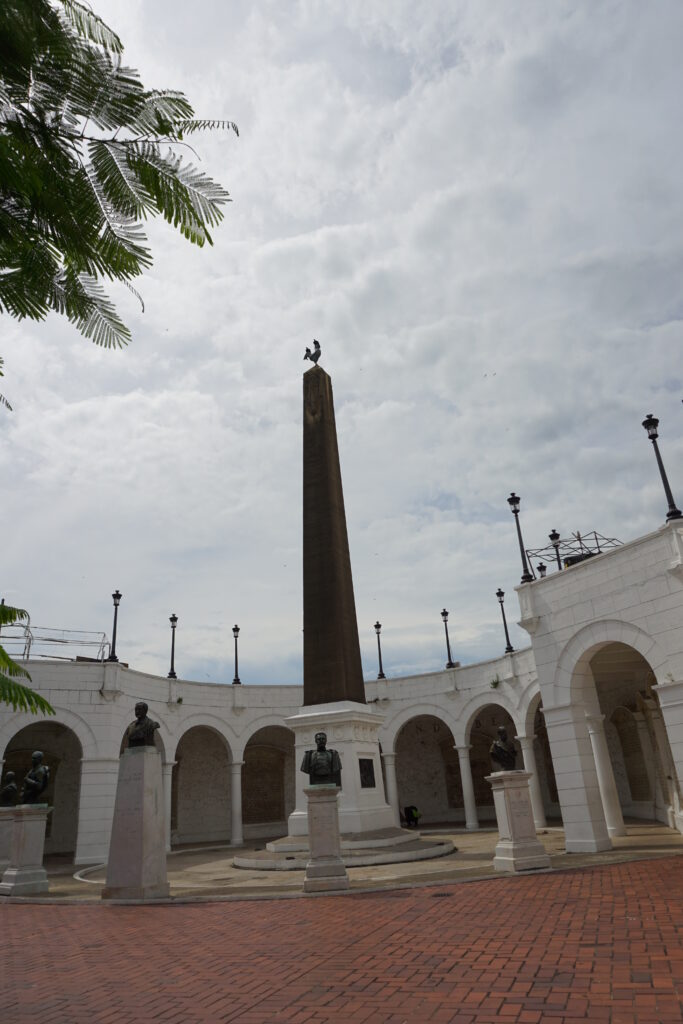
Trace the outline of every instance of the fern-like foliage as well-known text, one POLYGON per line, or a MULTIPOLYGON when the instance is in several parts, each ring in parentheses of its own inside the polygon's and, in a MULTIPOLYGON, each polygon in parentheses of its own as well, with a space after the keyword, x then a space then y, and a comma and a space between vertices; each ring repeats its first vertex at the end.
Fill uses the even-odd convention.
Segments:
POLYGON ((238 130, 232 121, 197 120, 186 96, 174 90, 146 90, 137 71, 123 64, 121 39, 84 3, 74 0, 0 0, 0 313, 41 321, 51 310, 66 316, 85 336, 102 346, 124 346, 131 337, 103 288, 103 280, 120 280, 137 295, 130 282, 151 265, 152 257, 144 230, 144 220, 160 214, 195 245, 213 244, 209 230, 220 223, 229 196, 225 189, 186 160, 183 137, 205 129, 238 130))
MULTIPOLYGON (((0 645, 0 703, 10 704, 16 712, 18 710, 36 714, 54 715, 55 711, 47 701, 24 684, 16 681, 21 678, 30 680, 30 675, 25 669, 10 658, 4 648, 0 645)), ((0 603, 0 627, 4 625, 11 625, 28 619, 27 611, 0 603)))

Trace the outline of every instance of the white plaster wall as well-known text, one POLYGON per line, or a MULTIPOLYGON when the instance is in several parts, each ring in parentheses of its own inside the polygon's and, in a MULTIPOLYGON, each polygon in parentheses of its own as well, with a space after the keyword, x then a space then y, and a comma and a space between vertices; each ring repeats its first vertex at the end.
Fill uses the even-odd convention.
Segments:
POLYGON ((201 726, 190 729, 178 744, 176 778, 177 794, 175 798, 176 826, 171 840, 176 844, 185 844, 198 842, 227 841, 230 837, 230 792, 229 759, 224 742, 213 730, 201 726))

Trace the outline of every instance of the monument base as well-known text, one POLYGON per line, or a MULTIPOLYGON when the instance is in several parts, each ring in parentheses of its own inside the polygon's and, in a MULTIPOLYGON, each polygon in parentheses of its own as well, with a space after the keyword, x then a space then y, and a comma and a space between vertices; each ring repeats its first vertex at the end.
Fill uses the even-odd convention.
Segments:
POLYGON ((121 755, 105 885, 101 895, 103 899, 129 899, 144 900, 168 897, 170 891, 166 871, 165 830, 165 809, 160 754, 153 746, 139 746, 126 749, 121 755))
POLYGON ((350 700, 303 707, 297 715, 286 719, 286 725, 295 732, 296 788, 296 808, 288 818, 288 836, 305 836, 308 832, 308 814, 305 790, 308 784, 308 777, 298 770, 306 750, 315 748, 315 733, 322 731, 326 733, 328 748, 338 750, 342 764, 341 789, 338 805, 340 834, 360 834, 388 829, 396 830, 396 821, 393 809, 386 803, 379 748, 378 731, 384 719, 365 705, 350 700))
POLYGON ((499 835, 499 841, 495 850, 493 864, 496 871, 512 872, 551 868, 550 858, 536 835, 528 783, 531 773, 524 771, 503 771, 491 774, 485 778, 492 785, 499 835))
POLYGON ((349 888, 349 880, 341 855, 338 807, 338 798, 340 787, 328 785, 305 788, 305 794, 308 800, 308 830, 311 858, 307 864, 303 888, 305 892, 324 892, 345 890, 349 888))
POLYGON ((7 828, 8 812, 11 816, 11 832, 8 865, 4 871, 0 885, 0 895, 11 896, 25 896, 38 895, 49 891, 46 870, 42 867, 47 816, 50 810, 47 804, 25 804, 1 810, 5 829, 7 828))

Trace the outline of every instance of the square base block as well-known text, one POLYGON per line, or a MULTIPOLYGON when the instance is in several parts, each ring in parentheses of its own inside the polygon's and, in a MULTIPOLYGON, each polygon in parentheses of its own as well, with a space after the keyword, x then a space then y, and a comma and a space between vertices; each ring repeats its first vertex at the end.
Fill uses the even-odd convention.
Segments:
POLYGON ((166 871, 165 830, 165 810, 160 753, 153 747, 127 748, 121 756, 105 886, 101 894, 103 899, 155 899, 167 897, 170 891, 166 871))
POLYGON ((528 781, 532 774, 524 771, 505 771, 494 773, 486 778, 492 785, 499 835, 499 841, 495 849, 493 865, 495 870, 510 872, 551 868, 551 861, 541 842, 537 839, 533 815, 528 781))
POLYGON ((0 809, 0 879, 5 869, 9 866, 11 839, 13 828, 13 807, 4 807, 0 809))
POLYGON ((11 831, 8 864, 4 871, 0 885, 0 895, 11 896, 24 896, 37 895, 47 892, 49 887, 46 872, 42 865, 47 817, 50 810, 46 803, 33 805, 21 805, 8 809, 3 809, 2 814, 5 830, 11 813, 11 831))
POLYGON ((341 855, 338 807, 340 788, 332 785, 306 787, 309 843, 311 858, 307 865, 304 883, 304 892, 319 892, 344 890, 349 888, 349 880, 341 855))

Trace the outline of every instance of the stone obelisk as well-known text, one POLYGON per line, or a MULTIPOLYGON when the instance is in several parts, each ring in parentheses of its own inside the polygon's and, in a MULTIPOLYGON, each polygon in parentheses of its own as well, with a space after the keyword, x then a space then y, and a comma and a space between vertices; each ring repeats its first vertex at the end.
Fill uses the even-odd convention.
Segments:
MULTIPOLYGON (((303 376, 303 477, 304 703, 299 713, 286 721, 295 733, 295 756, 298 769, 305 751, 313 747, 316 732, 327 733, 330 747, 337 750, 342 762, 339 822, 341 835, 396 831, 396 812, 385 801, 378 736, 383 717, 366 703, 361 662, 331 382, 329 375, 317 364, 303 376)), ((296 808, 289 817, 288 830, 290 837, 307 835, 306 775, 296 770, 296 808)))
POLYGON ((366 704, 365 696, 337 439, 331 377, 317 365, 303 375, 303 553, 304 633, 304 707, 346 700, 366 704))

